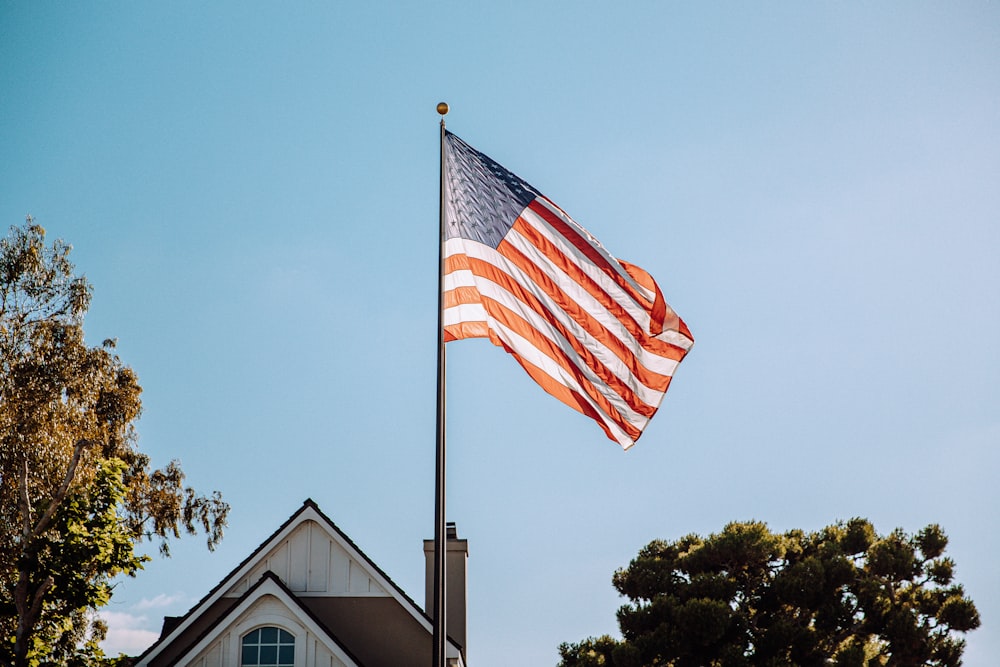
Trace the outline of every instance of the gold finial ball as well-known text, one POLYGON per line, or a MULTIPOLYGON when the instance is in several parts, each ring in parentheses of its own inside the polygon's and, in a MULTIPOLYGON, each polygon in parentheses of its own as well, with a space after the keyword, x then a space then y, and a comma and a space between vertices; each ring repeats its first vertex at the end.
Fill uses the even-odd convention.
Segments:
POLYGON ((448 104, 444 102, 439 102, 436 108, 438 113, 443 116, 447 114, 449 110, 448 104))

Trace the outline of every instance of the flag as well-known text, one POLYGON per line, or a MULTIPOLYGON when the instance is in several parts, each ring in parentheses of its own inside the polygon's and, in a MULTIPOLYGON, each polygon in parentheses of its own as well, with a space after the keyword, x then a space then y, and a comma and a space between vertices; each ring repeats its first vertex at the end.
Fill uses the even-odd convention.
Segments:
POLYGON ((626 449, 633 445, 659 406, 677 366, 694 343, 690 331, 665 301, 654 279, 641 268, 613 258, 595 238, 534 187, 448 131, 444 139, 444 341, 484 336, 510 353, 545 391, 598 422, 608 436, 626 449))

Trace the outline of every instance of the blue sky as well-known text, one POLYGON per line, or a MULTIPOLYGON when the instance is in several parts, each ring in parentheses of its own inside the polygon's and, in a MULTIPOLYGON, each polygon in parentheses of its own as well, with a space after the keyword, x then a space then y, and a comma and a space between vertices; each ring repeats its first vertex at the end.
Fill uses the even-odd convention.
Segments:
POLYGON ((596 235, 611 252, 650 271, 697 339, 643 440, 624 454, 594 424, 541 392, 507 355, 483 340, 448 345, 449 517, 470 542, 469 664, 490 667, 556 664, 558 643, 615 631, 612 573, 652 539, 718 531, 730 520, 759 518, 775 529, 818 529, 836 520, 865 515, 883 532, 942 524, 961 580, 980 608, 984 626, 969 636, 966 665, 986 667, 1000 654, 999 531, 1000 341, 1000 7, 995 3, 422 3, 6 3, 0 4, 0 219, 14 226, 29 212, 54 236, 73 243, 75 261, 96 288, 86 332, 94 343, 113 336, 145 386, 141 444, 159 466, 178 457, 196 489, 220 489, 234 508, 225 542, 211 555, 198 537, 177 541, 172 560, 156 559, 139 578, 120 583, 108 612, 113 632, 106 648, 138 652, 156 635, 163 614, 182 614, 310 497, 413 598, 423 598, 423 539, 432 536, 438 135, 435 103, 449 101, 448 128, 534 185, 596 235))

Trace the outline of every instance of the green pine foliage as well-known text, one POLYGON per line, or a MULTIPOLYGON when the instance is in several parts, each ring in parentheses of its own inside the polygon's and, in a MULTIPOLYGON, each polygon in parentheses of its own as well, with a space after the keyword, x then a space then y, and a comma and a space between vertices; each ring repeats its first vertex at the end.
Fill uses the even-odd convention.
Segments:
POLYGON ((898 529, 880 537, 868 520, 855 518, 810 534, 797 529, 779 535, 760 522, 735 522, 707 538, 691 534, 673 542, 655 540, 642 549, 629 566, 614 573, 613 586, 630 601, 617 611, 621 641, 606 636, 560 646, 561 667, 751 667, 808 666, 873 667, 919 666, 952 667, 960 665, 965 643, 960 635, 981 625, 976 606, 954 579, 955 561, 943 555, 948 541, 940 526, 931 525, 911 536, 898 529))

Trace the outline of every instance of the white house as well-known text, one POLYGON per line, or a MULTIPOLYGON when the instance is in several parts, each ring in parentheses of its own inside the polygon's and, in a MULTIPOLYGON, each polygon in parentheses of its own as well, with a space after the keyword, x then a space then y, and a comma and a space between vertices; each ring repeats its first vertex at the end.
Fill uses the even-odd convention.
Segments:
MULTIPOLYGON (((141 667, 429 667, 432 660, 432 621, 427 610, 420 608, 319 509, 312 499, 308 501, 183 617, 166 617, 160 638, 134 663, 141 667)), ((448 525, 448 667, 465 667, 467 541, 458 539, 453 524, 448 525)), ((433 572, 433 540, 424 540, 427 573, 433 572)), ((428 581, 425 594, 433 589, 428 581)))

